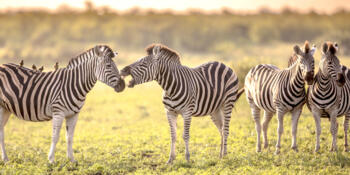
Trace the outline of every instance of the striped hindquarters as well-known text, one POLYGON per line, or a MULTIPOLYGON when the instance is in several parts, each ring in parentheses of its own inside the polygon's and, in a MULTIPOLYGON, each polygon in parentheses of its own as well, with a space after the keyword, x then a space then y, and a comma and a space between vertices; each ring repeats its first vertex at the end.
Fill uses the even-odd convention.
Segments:
POLYGON ((279 70, 276 66, 270 65, 262 64, 264 65, 259 65, 251 69, 247 75, 245 81, 245 89, 248 101, 251 105, 253 103, 260 108, 270 112, 275 112, 277 104, 284 107, 289 110, 305 102, 305 96, 304 83, 301 77, 301 72, 296 73, 298 78, 292 77, 292 70, 288 69, 284 70, 279 70))
POLYGON ((13 64, 5 64, 0 67, 0 85, 1 105, 9 111, 14 114, 18 117, 30 121, 37 121, 50 120, 51 118, 49 114, 51 112, 47 105, 58 95, 58 91, 60 87, 60 71, 53 72, 41 73, 13 64))
POLYGON ((193 81, 195 82, 197 95, 196 96, 196 104, 194 110, 194 116, 201 116, 213 113, 215 111, 222 106, 233 107, 234 103, 237 99, 238 93, 238 78, 232 69, 219 62, 211 62, 200 66, 195 69, 199 70, 196 77, 193 81))

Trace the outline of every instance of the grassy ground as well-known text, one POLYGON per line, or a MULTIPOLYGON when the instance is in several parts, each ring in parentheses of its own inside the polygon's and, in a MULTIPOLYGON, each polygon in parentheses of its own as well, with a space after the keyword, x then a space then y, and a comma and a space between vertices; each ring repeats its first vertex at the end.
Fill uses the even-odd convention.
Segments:
POLYGON ((336 153, 329 153, 331 137, 329 130, 329 123, 326 119, 322 121, 321 149, 320 154, 313 153, 315 138, 313 118, 305 107, 299 123, 298 135, 299 153, 290 150, 291 138, 290 115, 285 116, 285 130, 282 141, 282 150, 280 155, 273 155, 276 139, 276 117, 272 120, 268 133, 270 144, 269 149, 259 153, 255 152, 256 137, 253 120, 251 119, 249 106, 247 104, 244 96, 239 100, 233 113, 230 128, 230 134, 228 142, 228 154, 224 159, 219 159, 220 143, 220 136, 215 126, 208 117, 196 118, 192 119, 190 144, 191 162, 187 163, 184 157, 184 143, 182 139, 182 117, 178 118, 178 125, 177 158, 171 166, 166 164, 169 152, 170 137, 168 124, 161 101, 161 89, 154 83, 145 84, 118 94, 113 92, 111 88, 99 83, 88 96, 86 104, 80 114, 75 134, 73 147, 78 164, 69 163, 66 157, 65 131, 61 131, 61 138, 57 146, 56 157, 56 163, 52 165, 48 164, 47 155, 50 146, 51 128, 51 122, 38 123, 24 122, 12 116, 5 128, 6 137, 5 141, 10 162, 6 163, 0 162, 0 174, 65 174, 69 173, 80 174, 203 174, 327 174, 347 174, 350 170, 350 158, 349 153, 343 153, 343 136, 342 125, 339 129, 338 144, 340 151, 336 153))

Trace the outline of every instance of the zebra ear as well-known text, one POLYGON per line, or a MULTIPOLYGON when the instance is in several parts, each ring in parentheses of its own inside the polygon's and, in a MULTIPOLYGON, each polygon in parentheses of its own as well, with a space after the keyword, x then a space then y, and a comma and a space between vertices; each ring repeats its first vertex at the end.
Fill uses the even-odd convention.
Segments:
POLYGON ((324 43, 322 47, 322 53, 325 54, 327 53, 328 48, 328 44, 326 43, 324 43))
POLYGON ((298 55, 302 55, 303 53, 298 45, 295 45, 294 48, 294 52, 298 55))
POLYGON ((334 46, 335 48, 338 53, 339 48, 337 43, 335 41, 334 46))
POLYGON ((161 48, 159 45, 155 45, 157 46, 154 46, 153 51, 153 55, 157 56, 160 52, 161 48))
POLYGON ((304 48, 305 55, 306 54, 308 54, 310 50, 309 42, 307 41, 305 41, 304 48))

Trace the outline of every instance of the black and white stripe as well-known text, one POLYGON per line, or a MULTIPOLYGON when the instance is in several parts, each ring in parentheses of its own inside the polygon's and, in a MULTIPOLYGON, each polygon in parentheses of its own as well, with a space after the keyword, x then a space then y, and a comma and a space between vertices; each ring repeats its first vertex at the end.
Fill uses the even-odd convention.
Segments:
POLYGON ((238 91, 238 80, 236 75, 232 69, 219 62, 212 62, 204 64, 195 68, 191 68, 181 65, 178 54, 165 46, 158 44, 149 46, 147 50, 148 54, 147 56, 124 68, 121 72, 122 75, 131 75, 132 79, 129 84, 129 87, 133 87, 134 85, 144 83, 155 79, 164 90, 163 100, 166 110, 171 132, 171 146, 170 157, 167 163, 171 163, 175 158, 176 126, 176 120, 179 113, 184 117, 184 131, 183 138, 185 142, 186 152, 186 158, 188 161, 190 156, 188 147, 190 125, 192 116, 198 116, 211 115, 212 120, 216 125, 222 137, 221 150, 220 156, 227 154, 227 139, 229 132, 229 124, 232 110, 235 102, 244 90, 238 91))
POLYGON ((74 161, 72 146, 73 136, 75 126, 78 114, 83 106, 87 94, 93 87, 97 80, 101 81, 112 87, 119 92, 124 89, 124 80, 121 79, 117 68, 112 59, 115 55, 108 46, 96 46, 71 60, 66 68, 64 68, 49 72, 41 72, 33 70, 14 64, 5 64, 0 66, 0 138, 2 150, 2 157, 6 162, 8 159, 5 151, 4 142, 4 136, 3 129, 11 113, 24 120, 38 122, 42 121, 53 120, 53 130, 52 143, 49 155, 50 162, 54 162, 54 153, 56 144, 59 138, 59 133, 63 120, 66 119, 67 125, 67 142, 68 146, 67 155, 70 160, 74 161))
POLYGON ((298 45, 294 47, 295 55, 290 59, 293 59, 292 63, 288 68, 281 70, 274 66, 265 64, 258 65, 250 70, 245 79, 245 89, 247 100, 250 105, 255 123, 257 134, 257 152, 261 152, 261 146, 260 135, 261 131, 260 114, 260 110, 264 110, 264 120, 262 125, 263 129, 264 148, 268 148, 267 129, 270 121, 274 113, 277 113, 278 121, 278 138, 276 146, 276 155, 280 152, 281 143, 281 138, 283 131, 283 117, 288 112, 292 112, 292 149, 297 150, 296 137, 298 120, 302 111, 302 107, 305 102, 305 86, 304 79, 309 84, 311 84, 313 80, 314 66, 314 60, 313 55, 315 51, 315 47, 310 50, 308 42, 305 42, 304 51, 301 51, 298 45))
POLYGON ((322 58, 319 65, 319 70, 315 77, 315 81, 308 89, 308 107, 312 112, 315 120, 316 126, 316 142, 315 151, 318 152, 320 148, 320 135, 321 133, 320 118, 324 117, 330 119, 331 125, 330 131, 331 131, 333 138, 331 147, 331 151, 337 151, 337 143, 336 145, 337 138, 338 124, 336 118, 345 115, 344 121, 345 147, 345 151, 348 151, 347 137, 347 133, 350 116, 350 103, 349 99, 350 93, 350 81, 349 83, 350 75, 349 70, 346 66, 341 66, 338 57, 335 55, 338 48, 337 43, 334 44, 329 42, 323 44, 322 51, 322 58))

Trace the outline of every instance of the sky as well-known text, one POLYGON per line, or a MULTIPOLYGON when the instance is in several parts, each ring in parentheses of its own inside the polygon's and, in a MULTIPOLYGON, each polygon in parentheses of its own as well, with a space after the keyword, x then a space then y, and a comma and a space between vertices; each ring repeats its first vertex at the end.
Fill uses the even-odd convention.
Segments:
MULTIPOLYGON (((190 8, 200 9, 209 11, 218 10, 224 7, 230 8, 236 11, 249 12, 254 12, 262 7, 266 7, 273 10, 279 10, 287 6, 293 9, 296 9, 303 12, 306 12, 312 9, 318 12, 327 13, 331 13, 340 8, 350 10, 350 0, 89 0, 97 6, 107 6, 113 9, 123 11, 134 7, 147 8, 147 9, 151 8, 160 10, 165 9, 171 9, 177 11, 184 11, 190 8)), ((0 9, 13 8, 47 8, 53 10, 63 4, 82 9, 85 5, 85 0, 0 0, 0 9)))

